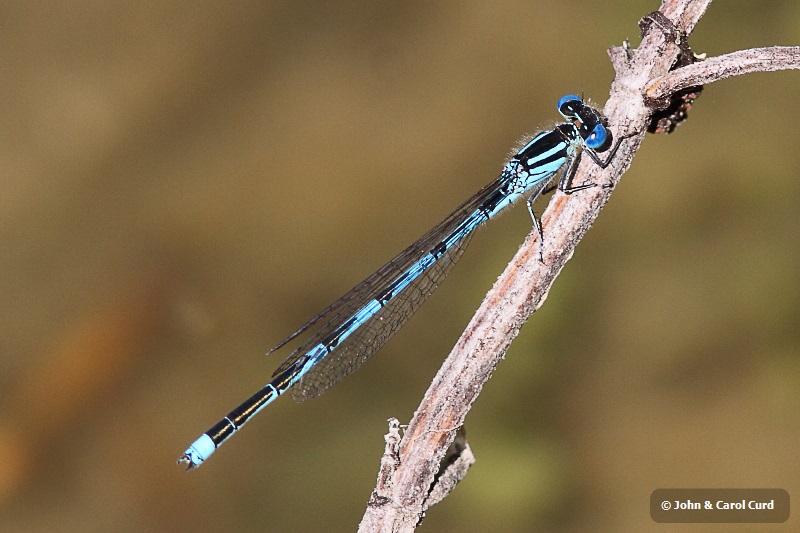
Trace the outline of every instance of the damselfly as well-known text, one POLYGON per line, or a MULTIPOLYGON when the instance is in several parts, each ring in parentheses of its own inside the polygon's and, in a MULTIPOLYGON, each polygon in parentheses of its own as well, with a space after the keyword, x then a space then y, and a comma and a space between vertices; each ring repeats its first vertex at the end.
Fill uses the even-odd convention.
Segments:
POLYGON ((542 261, 542 231, 532 207, 534 201, 545 189, 559 170, 565 168, 557 186, 562 192, 569 193, 595 186, 590 183, 571 187, 571 180, 582 153, 586 153, 602 168, 608 166, 620 142, 615 145, 604 161, 597 154, 611 148, 612 138, 604 116, 577 96, 567 95, 558 100, 558 111, 569 121, 533 137, 505 165, 498 178, 469 199, 421 238, 271 350, 276 350, 297 339, 298 345, 273 375, 272 381, 230 413, 194 442, 178 460, 190 469, 199 466, 224 442, 265 406, 290 389, 295 400, 300 401, 317 396, 363 365, 410 317, 439 284, 460 257, 475 229, 515 201, 529 195, 527 203, 535 227, 539 233, 539 253, 542 261), (303 341, 297 338, 305 333, 303 341))

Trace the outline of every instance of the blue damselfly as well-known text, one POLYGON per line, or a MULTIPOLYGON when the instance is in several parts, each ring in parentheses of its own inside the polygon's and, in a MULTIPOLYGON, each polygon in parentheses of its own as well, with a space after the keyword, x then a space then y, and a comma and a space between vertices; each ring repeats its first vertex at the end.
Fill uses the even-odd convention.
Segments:
POLYGON ((290 389, 295 400, 300 401, 317 396, 360 367, 406 322, 438 285, 461 256, 475 229, 515 201, 528 196, 527 204, 535 227, 539 233, 539 249, 542 262, 542 231, 532 207, 534 201, 546 188, 559 170, 564 169, 558 184, 559 190, 569 193, 596 186, 592 183, 572 186, 571 180, 582 153, 587 153, 595 163, 604 168, 609 164, 619 144, 615 145, 604 161, 597 154, 608 150, 612 144, 612 136, 602 115, 576 95, 567 95, 558 100, 558 111, 569 121, 535 136, 510 158, 497 179, 479 191, 422 237, 270 351, 274 351, 296 340, 299 344, 273 374, 273 380, 221 420, 194 442, 178 460, 189 469, 199 466, 224 442, 265 406, 290 389))

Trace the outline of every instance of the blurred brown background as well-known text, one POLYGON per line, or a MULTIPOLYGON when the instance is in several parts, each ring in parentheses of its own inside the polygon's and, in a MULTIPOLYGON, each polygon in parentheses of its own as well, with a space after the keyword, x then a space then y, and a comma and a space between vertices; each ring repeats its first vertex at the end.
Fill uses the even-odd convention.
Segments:
MULTIPOLYGON (((451 278, 375 360, 322 398, 302 405, 283 399, 264 412, 198 471, 184 475, 174 460, 202 432, 264 383, 282 357, 262 353, 403 248, 494 176, 519 137, 557 121, 555 101, 569 91, 605 100, 613 74, 605 49, 627 37, 638 44, 637 20, 659 3, 621 0, 598 3, 554 1, 502 2, 219 3, 9 2, 0 6, 0 325, 0 529, 7 531, 353 531, 375 482, 388 416, 407 422, 431 378, 491 284, 531 228, 526 209, 519 207, 481 231, 451 278)), ((660 487, 778 487, 800 497, 797 451, 800 434, 800 237, 797 71, 736 78, 707 87, 687 121, 672 136, 648 137, 605 211, 475 404, 466 429, 478 462, 453 494, 427 514, 425 531, 721 531, 720 526, 658 526, 648 515, 649 494, 660 487)), ((747 47, 799 43, 800 7, 795 1, 715 2, 691 39, 694 50, 715 55, 747 47)), ((798 529, 798 512, 779 530, 798 529)), ((763 530, 757 525, 724 530, 763 530)))

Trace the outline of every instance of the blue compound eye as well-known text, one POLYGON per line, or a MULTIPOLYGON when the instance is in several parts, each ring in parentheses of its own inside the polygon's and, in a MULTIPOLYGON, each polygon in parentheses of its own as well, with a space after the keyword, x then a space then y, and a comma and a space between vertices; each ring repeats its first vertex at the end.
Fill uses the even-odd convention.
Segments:
POLYGON ((602 149, 608 140, 608 130, 601 124, 597 124, 585 141, 585 145, 590 148, 596 150, 602 149))
POLYGON ((573 94, 569 94, 560 98, 557 105, 558 111, 566 116, 570 115, 574 115, 575 109, 575 103, 582 105, 582 99, 578 96, 573 94))

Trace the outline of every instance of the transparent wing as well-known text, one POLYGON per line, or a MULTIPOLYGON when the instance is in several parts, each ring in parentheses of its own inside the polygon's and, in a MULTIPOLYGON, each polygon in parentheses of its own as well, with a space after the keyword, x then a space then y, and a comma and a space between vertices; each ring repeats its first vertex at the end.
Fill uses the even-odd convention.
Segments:
POLYGON ((446 252, 411 284, 393 298, 379 313, 368 320, 333 351, 311 368, 291 390, 294 401, 302 401, 318 396, 363 365, 405 324, 445 277, 461 256, 471 237, 469 234, 446 252))
MULTIPOLYGON (((504 172, 499 178, 479 191, 418 240, 355 287, 270 351, 274 351, 307 333, 305 338, 278 368, 273 375, 280 374, 306 357, 306 352, 330 336, 332 332, 378 295, 412 265, 427 254, 456 228, 476 212, 480 206, 497 195, 505 194, 504 190, 512 176, 504 172)), ((381 347, 420 305, 459 258, 469 239, 467 237, 447 251, 424 273, 389 302, 379 315, 367 321, 331 353, 316 365, 326 367, 339 365, 350 369, 341 373, 335 380, 323 385, 324 376, 334 376, 335 372, 312 369, 306 387, 301 383, 295 396, 310 398, 322 392, 357 368, 381 347), (409 315, 401 319, 394 318, 387 312, 390 308, 401 315, 409 315), (359 342, 370 344, 369 349, 357 349, 359 342), (357 364, 349 359, 363 360, 357 364)))

